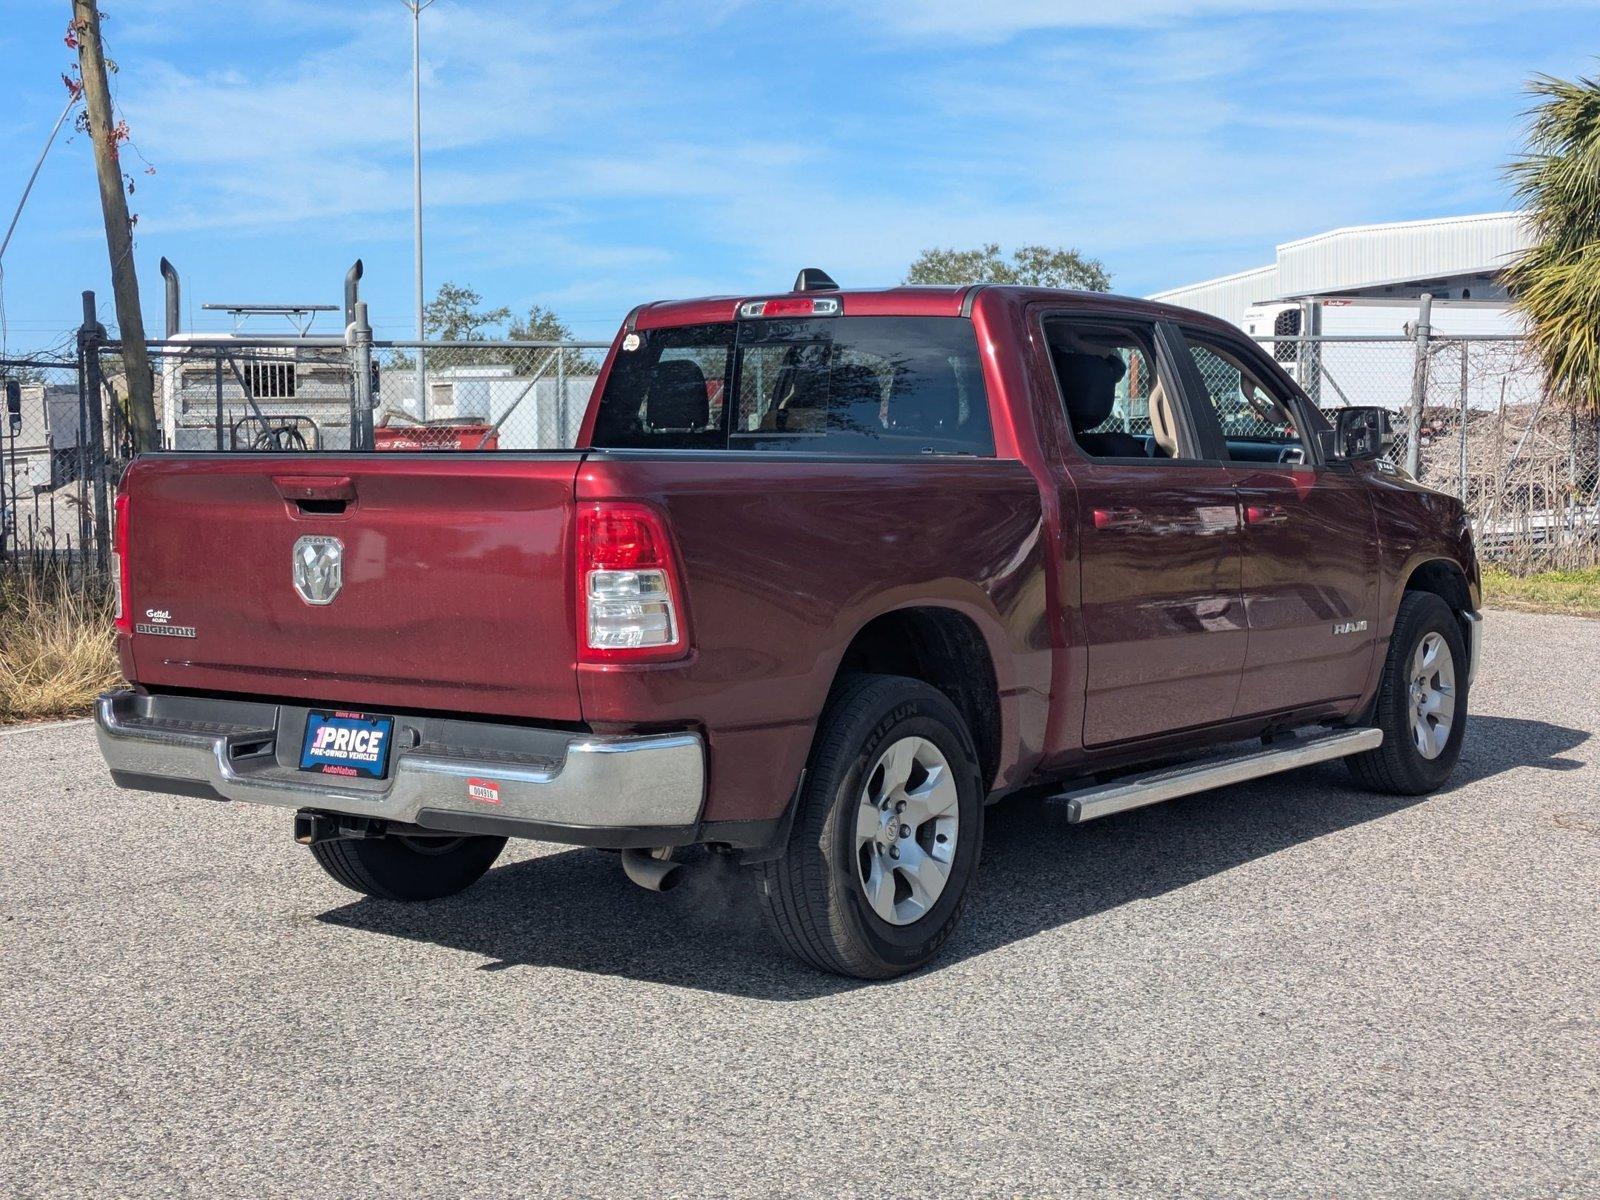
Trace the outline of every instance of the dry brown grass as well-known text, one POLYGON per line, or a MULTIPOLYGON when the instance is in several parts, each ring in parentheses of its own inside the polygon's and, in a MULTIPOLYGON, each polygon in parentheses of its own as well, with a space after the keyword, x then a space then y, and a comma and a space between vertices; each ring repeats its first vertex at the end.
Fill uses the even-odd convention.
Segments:
POLYGON ((89 711, 95 696, 118 682, 120 675, 112 627, 112 599, 108 589, 58 575, 0 578, 0 722, 83 715, 89 711))

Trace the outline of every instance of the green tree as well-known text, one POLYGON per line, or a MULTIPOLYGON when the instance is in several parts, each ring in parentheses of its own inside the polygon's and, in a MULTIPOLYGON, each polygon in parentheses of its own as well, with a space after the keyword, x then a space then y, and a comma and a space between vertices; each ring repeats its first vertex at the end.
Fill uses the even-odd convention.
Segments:
POLYGON ((530 309, 526 318, 512 321, 508 335, 512 340, 555 341, 572 340, 572 331, 560 318, 554 310, 535 304, 530 309))
MULTIPOLYGON (((571 341, 572 332, 553 309, 534 304, 525 319, 515 319, 509 306, 484 307, 482 294, 470 287, 444 281, 424 309, 424 328, 430 339, 441 341, 571 341)), ((430 350, 428 360, 430 372, 465 365, 508 365, 519 375, 532 373, 553 353, 548 349, 484 346, 430 350)), ((591 356, 581 351, 562 351, 562 366, 569 375, 593 374, 597 365, 591 356)), ((395 351, 382 361, 387 369, 400 370, 414 368, 415 360, 409 352, 395 351)), ((555 374, 556 364, 552 361, 546 373, 555 374)))
POLYGON ((1528 322, 1535 349, 1543 363, 1551 396, 1600 415, 1600 238, 1600 81, 1581 77, 1571 81, 1538 74, 1527 87, 1535 99, 1525 152, 1508 167, 1518 199, 1524 203, 1537 242, 1509 267, 1506 280, 1515 303, 1528 322))
POLYGON ((449 341, 483 340, 496 335, 501 327, 511 318, 511 310, 505 306, 489 309, 482 308, 482 296, 473 289, 444 281, 435 296, 424 308, 424 326, 427 336, 433 339, 449 341))
MULTIPOLYGON (((526 318, 512 321, 508 333, 509 339, 517 341, 573 341, 572 330, 554 310, 535 304, 530 309, 526 318)), ((570 375, 594 374, 598 367, 598 360, 593 354, 579 350, 562 350, 563 369, 570 375)), ((553 363, 550 370, 556 369, 553 363)))
POLYGON ((959 284, 985 282, 1105 292, 1110 290, 1110 277, 1102 263, 1069 248, 1026 245, 1018 247, 1008 259, 1002 256, 998 243, 989 243, 975 249, 932 248, 923 251, 909 269, 904 281, 909 284, 959 284))

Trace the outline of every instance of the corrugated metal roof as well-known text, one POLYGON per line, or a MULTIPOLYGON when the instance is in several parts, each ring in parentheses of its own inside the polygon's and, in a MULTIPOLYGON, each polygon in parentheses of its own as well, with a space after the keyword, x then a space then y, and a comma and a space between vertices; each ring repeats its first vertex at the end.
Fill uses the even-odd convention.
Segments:
POLYGON ((1187 307, 1235 322, 1251 304, 1277 296, 1277 267, 1269 265, 1153 294, 1150 299, 1187 307))
POLYGON ((1532 242, 1524 217, 1520 213, 1511 212, 1343 228, 1277 246, 1278 295, 1293 297, 1456 275, 1498 272, 1532 242))
POLYGON ((1498 272, 1531 243, 1532 236, 1522 213, 1505 212, 1468 216, 1345 227, 1278 245, 1274 264, 1155 293, 1149 298, 1189 307, 1237 322, 1252 302, 1300 298, 1437 278, 1498 272))

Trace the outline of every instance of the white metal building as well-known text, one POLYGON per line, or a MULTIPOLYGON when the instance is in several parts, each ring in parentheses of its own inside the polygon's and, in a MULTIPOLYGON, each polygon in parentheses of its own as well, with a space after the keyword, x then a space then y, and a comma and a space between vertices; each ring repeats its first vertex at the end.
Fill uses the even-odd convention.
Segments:
MULTIPOLYGON (((1407 339, 1408 324, 1417 320, 1421 295, 1432 295, 1430 326, 1432 338, 1514 336, 1523 331, 1503 283, 1503 270, 1532 240, 1523 215, 1511 212, 1341 228, 1279 245, 1271 264, 1155 294, 1150 298, 1203 311, 1235 324, 1256 339, 1283 339, 1272 344, 1275 357, 1319 402, 1379 404, 1398 409, 1411 401, 1414 349, 1407 339)), ((1504 399, 1516 403, 1536 396, 1541 382, 1536 370, 1520 369, 1476 372, 1456 389, 1472 407, 1487 407, 1504 399)))
MULTIPOLYGON (((1273 329, 1247 329, 1246 316, 1251 310, 1282 306, 1309 310, 1320 301, 1345 300, 1348 308, 1413 310, 1423 292, 1435 296, 1435 324, 1443 332, 1498 332, 1499 328, 1449 329, 1449 313, 1461 314, 1461 324, 1483 325, 1485 312, 1501 318, 1507 307, 1507 294, 1499 276, 1515 255, 1531 245, 1531 235, 1521 213, 1507 212, 1341 228, 1278 245, 1271 264, 1154 294, 1151 298, 1208 312, 1265 337, 1273 329)), ((1301 326, 1306 334, 1324 332, 1308 321, 1301 326)), ((1398 327, 1348 331, 1398 333, 1398 327)))

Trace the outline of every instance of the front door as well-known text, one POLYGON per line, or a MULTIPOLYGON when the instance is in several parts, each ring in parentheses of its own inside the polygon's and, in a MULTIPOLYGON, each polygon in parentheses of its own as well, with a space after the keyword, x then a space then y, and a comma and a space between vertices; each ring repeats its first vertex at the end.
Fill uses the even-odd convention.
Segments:
POLYGON ((1347 471, 1319 464, 1300 398, 1269 369, 1254 347, 1200 331, 1187 331, 1187 349, 1210 404, 1201 419, 1214 422, 1226 449, 1227 472, 1238 491, 1242 520, 1242 588, 1249 629, 1249 642, 1235 715, 1242 717, 1353 700, 1362 693, 1370 675, 1376 643, 1377 538, 1370 498, 1362 484, 1347 471))
POLYGON ((1176 336, 1147 322, 1103 322, 1051 317, 1044 321, 1045 337, 1076 454, 1065 464, 1076 494, 1081 630, 1086 653, 1083 744, 1098 747, 1225 721, 1232 715, 1246 649, 1246 623, 1242 600, 1239 514, 1233 483, 1226 465, 1200 460, 1172 370, 1176 336))

